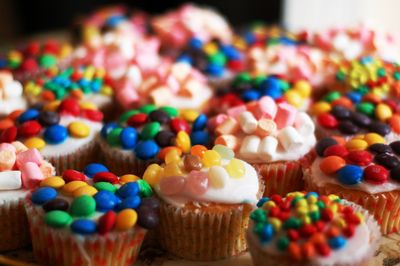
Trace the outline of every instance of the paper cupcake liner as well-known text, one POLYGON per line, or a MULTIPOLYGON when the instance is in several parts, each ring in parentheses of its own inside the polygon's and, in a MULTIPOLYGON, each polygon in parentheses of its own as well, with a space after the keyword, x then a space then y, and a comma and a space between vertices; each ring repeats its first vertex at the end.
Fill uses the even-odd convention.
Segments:
POLYGON ((87 164, 92 163, 97 161, 98 154, 97 151, 97 144, 94 138, 93 140, 78 149, 70 154, 58 156, 45 156, 45 159, 49 161, 55 168, 57 174, 60 174, 67 169, 82 170, 87 164))
POLYGON ((381 232, 385 235, 396 232, 400 229, 400 190, 372 194, 362 191, 354 189, 345 188, 339 185, 333 184, 326 184, 323 186, 319 186, 312 182, 311 173, 310 171, 306 171, 305 176, 305 186, 307 191, 315 191, 321 194, 335 194, 347 200, 357 203, 369 211, 375 218, 381 226, 381 232))
POLYGON ((110 147, 107 142, 102 139, 101 136, 98 136, 96 141, 97 141, 102 152, 103 160, 107 162, 107 166, 109 170, 117 175, 123 175, 129 173, 137 175, 141 177, 149 164, 160 162, 158 159, 146 160, 147 161, 136 159, 133 151, 129 153, 124 152, 124 150, 115 149, 110 147))
POLYGON ((290 258, 287 253, 282 253, 282 255, 276 254, 269 254, 262 250, 260 244, 256 242, 256 238, 252 236, 253 232, 249 229, 246 234, 247 241, 254 266, 268 266, 272 265, 277 266, 311 266, 309 265, 318 266, 354 266, 369 265, 368 263, 375 253, 379 247, 381 236, 380 228, 377 222, 374 218, 367 210, 356 204, 348 201, 344 201, 346 205, 349 205, 353 207, 355 211, 359 211, 366 217, 365 222, 369 228, 370 238, 370 245, 365 255, 361 258, 357 259, 353 257, 354 261, 350 263, 341 263, 323 264, 311 261, 298 262, 294 261, 290 258))
POLYGON ((91 236, 80 236, 72 234, 69 230, 59 230, 50 228, 43 223, 43 214, 39 213, 31 203, 27 203, 25 207, 28 214, 28 218, 32 239, 33 252, 40 264, 48 265, 69 266, 97 265, 108 266, 122 266, 131 265, 135 262, 147 230, 136 226, 133 231, 119 232, 110 233, 104 236, 97 235, 91 236))
POLYGON ((23 204, 23 198, 1 203, 0 208, 0 251, 12 250, 26 246, 30 244, 30 239, 29 228, 26 213, 23 204))
POLYGON ((306 155, 302 158, 296 161, 287 161, 268 163, 257 163, 252 165, 256 170, 263 180, 265 184, 264 196, 270 196, 274 194, 278 194, 284 197, 287 193, 295 191, 300 191, 304 189, 303 173, 303 169, 309 167, 313 161, 315 157, 315 153, 312 151, 306 155))
POLYGON ((159 235, 162 246, 169 252, 185 259, 203 261, 209 261, 222 259, 237 255, 246 250, 247 246, 245 238, 245 231, 248 225, 249 219, 249 215, 252 209, 250 205, 239 204, 233 205, 211 204, 202 206, 195 204, 183 207, 178 207, 162 202, 160 210, 160 218, 159 235))

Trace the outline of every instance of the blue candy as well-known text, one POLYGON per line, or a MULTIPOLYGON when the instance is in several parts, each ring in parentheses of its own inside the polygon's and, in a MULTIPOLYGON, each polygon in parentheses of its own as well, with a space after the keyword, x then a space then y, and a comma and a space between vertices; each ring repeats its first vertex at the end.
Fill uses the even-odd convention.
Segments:
POLYGON ((234 46, 230 45, 222 45, 221 48, 222 51, 228 59, 233 60, 238 60, 242 57, 240 53, 234 46))
POLYGON ((92 91, 95 92, 100 92, 102 84, 103 83, 99 80, 95 80, 93 81, 92 81, 90 86, 92 91))
POLYGON ((78 83, 81 87, 91 86, 90 85, 90 81, 86 79, 83 78, 79 80, 78 83))
POLYGON ((276 99, 281 98, 283 94, 281 90, 279 90, 268 88, 261 88, 260 91, 261 95, 264 96, 269 96, 274 99, 276 99))
POLYGON ((94 196, 94 198, 96 202, 96 210, 100 211, 101 212, 106 212, 115 208, 121 201, 116 195, 111 192, 106 190, 104 190, 97 192, 94 196))
POLYGON ((87 219, 78 219, 74 221, 73 221, 71 225, 71 230, 75 233, 81 234, 84 235, 91 234, 96 232, 96 224, 94 221, 87 219))
POLYGON ((38 118, 40 113, 37 109, 29 109, 24 112, 18 117, 18 122, 21 123, 25 122, 29 120, 33 120, 38 118))
POLYGON ((119 137, 120 138, 120 142, 123 148, 126 149, 132 149, 135 147, 138 140, 138 134, 135 128, 131 127, 127 127, 123 129, 119 137))
POLYGON ((147 140, 138 143, 135 148, 135 153, 137 158, 144 160, 150 159, 156 156, 160 150, 158 145, 152 140, 147 140))
POLYGON ((190 134, 191 144, 194 145, 202 145, 207 146, 210 140, 210 136, 208 132, 204 131, 195 131, 190 134))
POLYGON ((269 201, 271 199, 268 197, 264 197, 260 199, 257 203, 257 207, 261 208, 265 202, 269 201))
POLYGON ((129 182, 120 187, 116 193, 119 197, 123 198, 127 198, 132 196, 136 196, 139 192, 140 189, 138 183, 136 182, 129 182))
POLYGON ((114 15, 110 17, 109 17, 106 22, 105 24, 110 27, 115 27, 119 24, 126 20, 126 18, 124 16, 120 15, 114 15))
POLYGON ((281 85, 279 79, 278 79, 274 77, 269 77, 263 81, 260 85, 261 88, 264 88, 270 90, 274 90, 281 91, 281 85))
POLYGON ((197 38, 192 38, 189 42, 189 47, 200 50, 201 48, 202 50, 203 44, 202 40, 201 40, 197 38))
POLYGON ((223 75, 224 73, 224 67, 220 65, 214 64, 208 64, 205 70, 206 73, 212 76, 219 77, 223 75))
POLYGON ((252 101, 258 100, 261 96, 260 92, 256 90, 252 89, 249 89, 241 94, 241 98, 245 101, 247 102, 252 101))
POLYGON ((84 174, 90 178, 92 178, 96 173, 103 172, 109 172, 108 168, 102 164, 96 163, 91 163, 93 164, 88 164, 84 169, 84 174))
POLYGON ((308 192, 305 196, 305 198, 310 198, 308 197, 313 196, 317 198, 319 197, 319 194, 315 192, 308 192))
POLYGON ((208 117, 204 114, 200 114, 193 123, 192 127, 192 131, 196 131, 203 130, 205 128, 208 121, 208 117))
POLYGON ((106 138, 107 136, 111 131, 119 126, 118 123, 114 122, 108 122, 110 123, 106 123, 102 128, 100 133, 103 138, 106 138))
POLYGON ((274 230, 272 225, 268 223, 266 224, 265 224, 261 231, 260 236, 262 242, 269 242, 272 238, 274 234, 274 230))
POLYGON ((192 65, 193 63, 193 61, 191 57, 185 54, 181 55, 175 60, 178 62, 184 62, 192 65))
POLYGON ((256 41, 256 36, 251 32, 247 32, 244 36, 244 38, 246 42, 246 43, 251 44, 255 43, 256 41))
POLYGON ((343 167, 338 171, 338 178, 341 183, 348 185, 353 185, 358 183, 361 182, 363 175, 363 169, 360 167, 356 165, 347 165, 343 167))
POLYGON ((138 196, 132 196, 125 199, 120 203, 118 204, 117 208, 118 210, 129 209, 134 209, 138 208, 141 202, 141 198, 138 196))
POLYGON ((354 103, 360 103, 361 101, 363 96, 360 93, 356 92, 352 91, 354 92, 350 92, 345 95, 354 103))
POLYGON ((333 249, 339 249, 346 245, 346 239, 340 236, 332 238, 331 237, 328 241, 329 246, 333 249))
POLYGON ((56 198, 58 193, 57 192, 54 188, 48 187, 42 187, 40 188, 39 188, 32 193, 31 199, 33 203, 38 204, 43 204, 47 202, 56 198))
POLYGON ((52 125, 46 129, 44 133, 44 137, 46 141, 47 142, 51 144, 58 144, 63 142, 67 139, 68 135, 68 131, 67 130, 64 126, 58 125, 52 125))

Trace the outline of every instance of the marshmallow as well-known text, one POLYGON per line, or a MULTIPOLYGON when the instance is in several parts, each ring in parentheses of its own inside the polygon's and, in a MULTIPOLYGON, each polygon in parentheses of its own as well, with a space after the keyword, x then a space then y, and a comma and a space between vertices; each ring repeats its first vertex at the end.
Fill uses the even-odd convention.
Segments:
POLYGON ((39 167, 42 163, 43 159, 40 153, 37 149, 33 148, 25 151, 21 152, 17 155, 17 165, 19 166, 24 164, 30 162, 37 164, 39 167))
POLYGON ((246 106, 244 105, 237 105, 239 106, 232 107, 227 110, 227 112, 228 116, 232 117, 236 119, 238 118, 240 114, 246 111, 246 106))
POLYGON ((28 149, 22 142, 18 141, 13 141, 15 142, 10 143, 16 148, 17 154, 24 151, 28 150, 28 149))
POLYGON ((241 157, 248 159, 254 159, 258 157, 258 151, 260 143, 260 139, 259 137, 254 135, 249 135, 251 136, 247 136, 243 139, 239 153, 241 157))
POLYGON ((13 167, 16 161, 17 156, 16 155, 14 151, 5 150, 1 150, 0 153, 0 171, 11 170, 13 167))
POLYGON ((217 135, 233 134, 239 130, 239 124, 234 118, 228 117, 224 122, 216 127, 215 131, 217 135))
POLYGON ((236 151, 240 144, 240 139, 239 139, 233 135, 220 135, 222 136, 218 136, 215 140, 215 144, 218 144, 226 146, 231 149, 235 151, 236 151))
POLYGON ((150 96, 152 100, 153 103, 158 106, 162 106, 170 104, 173 96, 171 92, 168 87, 164 86, 162 86, 158 88, 151 92, 150 96))
POLYGON ((180 85, 179 81, 174 77, 175 76, 169 75, 166 80, 166 84, 174 94, 178 93, 180 89, 180 85))
POLYGON ((259 157, 263 159, 264 159, 264 156, 268 161, 272 161, 276 152, 278 145, 278 141, 275 137, 269 136, 267 136, 262 139, 258 149, 259 157))
POLYGON ((13 77, 11 72, 7 70, 1 70, 0 73, 0 90, 1 88, 3 89, 7 86, 13 81, 13 77))
POLYGON ((12 144, 8 143, 1 143, 0 146, 0 151, 6 150, 11 151, 15 153, 18 151, 16 149, 12 144))
POLYGON ((213 131, 214 131, 217 126, 221 124, 226 120, 228 119, 228 116, 225 114, 219 114, 214 117, 210 118, 207 123, 207 128, 213 131))
POLYGON ((132 65, 128 67, 126 75, 129 80, 131 81, 134 86, 138 86, 142 83, 143 79, 141 72, 138 66, 134 65, 132 65))
POLYGON ((5 172, 0 172, 0 191, 3 190, 14 190, 19 189, 22 187, 21 172, 19 171, 3 171, 5 172))
POLYGON ((185 80, 186 78, 190 73, 192 69, 191 65, 185 62, 176 62, 178 63, 174 63, 171 68, 171 73, 177 80, 181 82, 185 80))
POLYGON ((40 171, 43 173, 44 177, 48 177, 56 175, 55 174, 55 167, 54 169, 53 165, 46 161, 43 161, 42 165, 40 165, 40 171))
POLYGON ((4 92, 6 98, 16 98, 21 96, 23 92, 23 88, 20 82, 16 81, 12 81, 3 88, 4 92))
POLYGON ((309 116, 309 115, 303 112, 299 112, 296 116, 296 120, 295 121, 294 126, 297 130, 301 136, 308 136, 313 135, 315 130, 315 126, 312 120, 309 116))
POLYGON ((300 147, 303 142, 303 140, 302 136, 298 133, 296 129, 290 126, 284 128, 280 130, 277 137, 278 137, 279 141, 283 147, 286 151, 298 149, 296 148, 300 147))
POLYGON ((277 128, 276 124, 273 120, 264 118, 263 118, 258 121, 258 125, 256 130, 256 134, 261 137, 270 136, 270 135, 274 136, 276 134, 277 128))
POLYGON ((258 122, 250 111, 245 111, 239 115, 239 123, 242 129, 245 133, 250 134, 254 132, 257 128, 258 122))
POLYGON ((128 109, 132 107, 132 105, 133 105, 139 101, 139 99, 140 99, 138 94, 134 88, 124 87, 124 88, 116 92, 116 96, 115 96, 124 109, 128 109))
POLYGON ((280 103, 279 105, 278 103, 278 108, 275 119, 275 123, 277 124, 278 129, 280 129, 288 126, 292 126, 295 120, 297 112, 297 109, 293 106, 289 104, 285 103, 280 103))
POLYGON ((40 182, 40 181, 44 179, 44 176, 39 167, 36 163, 32 162, 27 162, 23 164, 19 167, 22 177, 22 181, 24 188, 30 189, 36 187, 40 182))
POLYGON ((278 107, 277 106, 275 102, 271 97, 267 96, 262 96, 258 102, 260 108, 263 114, 264 115, 262 116, 270 119, 274 119, 276 115, 278 107))
POLYGON ((203 89, 203 84, 194 79, 189 79, 182 87, 179 93, 180 95, 184 95, 190 97, 192 97, 199 94, 204 88, 203 89))

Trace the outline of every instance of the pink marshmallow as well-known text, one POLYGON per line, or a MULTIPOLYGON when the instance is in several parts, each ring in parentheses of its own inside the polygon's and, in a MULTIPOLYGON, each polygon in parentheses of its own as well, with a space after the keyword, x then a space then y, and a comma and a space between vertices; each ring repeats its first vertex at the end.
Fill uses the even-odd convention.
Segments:
POLYGON ((245 105, 237 105, 239 106, 232 107, 227 110, 227 112, 228 116, 232 117, 236 119, 241 113, 246 111, 247 110, 245 105))
POLYGON ((15 147, 12 144, 8 143, 1 143, 0 146, 0 151, 10 151, 16 153, 17 151, 15 147))
POLYGON ((275 119, 275 122, 279 130, 280 129, 289 126, 293 125, 295 121, 297 112, 297 109, 291 105, 286 103, 280 103, 279 105, 278 103, 278 108, 275 119))
POLYGON ((210 119, 209 120, 207 123, 207 126, 210 130, 214 130, 217 126, 221 124, 226 120, 228 119, 228 116, 225 114, 220 114, 210 119))
POLYGON ((268 96, 263 96, 265 97, 260 98, 259 102, 258 100, 259 106, 260 108, 263 113, 263 117, 269 119, 274 119, 277 113, 277 110, 278 108, 275 102, 272 98, 268 96))
POLYGON ((23 187, 29 189, 35 188, 39 185, 40 181, 44 179, 44 176, 39 167, 36 163, 32 162, 25 162, 27 163, 23 163, 20 167, 22 178, 23 187))
POLYGON ((43 159, 40 153, 37 149, 33 148, 31 149, 29 149, 23 152, 20 152, 17 156, 17 163, 18 167, 20 167, 25 164, 29 162, 35 163, 38 167, 39 166, 42 164, 43 159))

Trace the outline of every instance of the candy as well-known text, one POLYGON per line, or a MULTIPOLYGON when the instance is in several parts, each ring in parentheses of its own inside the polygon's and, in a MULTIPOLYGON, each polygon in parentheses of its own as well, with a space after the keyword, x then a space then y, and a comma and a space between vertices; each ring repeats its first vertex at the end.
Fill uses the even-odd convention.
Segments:
POLYGON ((221 157, 221 158, 229 160, 233 158, 234 156, 234 152, 226 146, 216 144, 212 149, 213 150, 217 152, 221 157))
POLYGON ((398 155, 400 155, 400 141, 395 141, 390 144, 390 149, 391 147, 393 151, 398 155))
POLYGON ((44 218, 45 223, 51 227, 56 228, 63 228, 67 226, 72 222, 72 218, 67 212, 59 210, 54 210, 47 213, 44 218))
POLYGON ((54 188, 48 187, 42 187, 40 188, 39 188, 33 192, 32 191, 31 199, 33 203, 41 205, 47 202, 56 198, 58 193, 57 192, 54 188))
POLYGON ((32 137, 24 141, 24 145, 31 149, 31 148, 35 148, 39 150, 43 149, 44 148, 46 144, 44 140, 42 138, 36 137, 32 137))
POLYGON ((94 198, 90 196, 86 195, 84 195, 74 199, 71 204, 70 213, 71 211, 72 216, 79 217, 87 217, 91 215, 95 212, 96 208, 96 202, 94 198))
POLYGON ((20 189, 22 186, 22 182, 21 175, 20 171, 8 171, 4 172, 0 172, 0 189, 3 190, 13 190, 20 189))
POLYGON ((78 220, 74 220, 71 225, 71 230, 75 233, 79 234, 84 235, 92 234, 96 232, 96 224, 94 221, 86 219, 76 219, 78 220))
POLYGON ((22 182, 24 187, 29 189, 33 188, 38 185, 40 181, 44 179, 44 177, 43 173, 37 164, 32 162, 25 162, 27 163, 23 163, 19 166, 20 172, 21 170, 22 182))
POLYGON ((199 157, 202 158, 204 154, 208 149, 202 145, 195 145, 191 147, 190 152, 191 154, 199 157))
POLYGON ((96 203, 96 209, 101 212, 106 212, 110 210, 114 209, 121 200, 115 195, 111 192, 106 190, 102 190, 95 194, 94 197, 93 197, 96 203))
POLYGON ((157 134, 160 130, 161 126, 160 127, 160 123, 156 122, 152 122, 147 124, 146 124, 142 130, 140 135, 141 139, 146 140, 153 139, 157 134))
POLYGON ((117 195, 121 198, 125 198, 133 196, 136 196, 139 192, 139 186, 137 182, 129 182, 131 183, 127 183, 120 187, 117 191, 117 195))
POLYGON ((341 237, 335 237, 328 240, 328 242, 329 246, 333 249, 339 249, 343 247, 346 243, 347 242, 345 238, 341 237))
POLYGON ((278 140, 274 137, 270 136, 267 136, 263 138, 260 143, 257 151, 260 156, 264 157, 268 160, 273 160, 273 157, 277 149, 279 142, 278 144, 278 140))
POLYGON ((195 131, 203 130, 205 128, 208 121, 208 117, 204 114, 200 114, 193 123, 192 126, 192 130, 195 131))
POLYGON ((370 118, 364 114, 356 112, 353 112, 351 115, 351 121, 355 123, 357 125, 362 127, 366 127, 370 125, 372 122, 371 118, 370 118))
MULTIPOLYGON (((191 155, 187 154, 189 155, 185 155, 183 159, 184 167, 187 172, 191 172, 193 170, 200 170, 202 167, 202 163, 199 157, 197 156, 191 155)), ((167 161, 166 163, 168 163, 167 161)))
POLYGON ((165 130, 162 130, 158 132, 154 139, 155 139, 156 143, 161 147, 166 147, 172 145, 175 137, 175 135, 173 132, 165 130))
POLYGON ((384 143, 385 141, 385 139, 380 135, 376 133, 369 133, 365 135, 364 139, 368 144, 368 146, 378 143, 384 143))
POLYGON ((43 205, 43 209, 47 212, 54 211, 54 210, 67 211, 69 207, 69 205, 68 201, 59 198, 55 198, 55 199, 48 201, 43 205))
POLYGON ((3 130, 2 131, 0 135, 0 142, 10 143, 14 141, 16 138, 18 130, 17 127, 13 126, 10 127, 3 130))
POLYGON ((393 114, 392 110, 388 105, 381 103, 379 103, 376 107, 375 111, 375 115, 380 121, 384 122, 390 118, 393 114))
POLYGON ((86 185, 88 186, 83 186, 73 191, 73 196, 75 197, 79 197, 83 195, 87 195, 92 196, 97 193, 97 189, 91 186, 86 185))
POLYGON ((197 144, 204 145, 208 145, 210 138, 210 136, 208 132, 204 131, 195 131, 197 132, 192 132, 190 136, 190 140, 192 145, 199 145, 197 144))
POLYGON ((279 130, 280 129, 289 126, 293 125, 294 122, 296 117, 297 111, 294 107, 288 104, 284 103, 283 103, 278 104, 277 114, 276 112, 275 122, 279 130))
POLYGON ((202 161, 204 165, 205 166, 207 167, 216 166, 220 165, 221 161, 221 157, 219 153, 213 150, 208 150, 206 151, 205 151, 202 157, 202 161))
POLYGON ((363 175, 363 170, 361 167, 354 165, 350 165, 348 164, 340 169, 338 172, 338 178, 341 183, 348 185, 353 185, 361 182, 363 175))
POLYGON ((288 151, 300 147, 303 142, 303 139, 293 127, 289 126, 280 130, 277 137, 279 141, 284 148, 284 149, 288 151))
POLYGON ((23 137, 28 138, 37 135, 42 129, 42 127, 37 121, 33 120, 31 121, 27 121, 20 125, 18 129, 18 134, 23 137))
POLYGON ((372 145, 368 147, 368 150, 372 152, 377 154, 384 153, 392 153, 392 150, 390 146, 385 144, 375 143, 377 144, 372 144, 372 145))
POLYGON ((164 171, 163 173, 164 177, 173 176, 178 176, 182 175, 182 172, 179 163, 175 161, 168 164, 164 167, 164 171))
MULTIPOLYGON (((238 118, 241 129, 246 133, 249 134, 253 133, 257 128, 258 123, 257 121, 251 112, 245 111, 240 114, 238 118)), ((231 133, 233 132, 228 132, 231 133)))
POLYGON ((102 164, 96 163, 91 163, 86 166, 83 171, 85 175, 89 177, 89 178, 93 178, 93 177, 96 173, 103 172, 107 172, 109 171, 107 167, 102 164))
POLYGON ((346 163, 344 159, 338 156, 330 156, 323 158, 320 163, 319 166, 322 172, 328 175, 335 173, 339 170, 346 165, 346 163))
POLYGON ((146 169, 143 175, 143 180, 150 184, 152 186, 158 184, 163 174, 163 168, 157 164, 150 164, 146 169))
POLYGON ((85 175, 78 171, 70 169, 63 171, 62 178, 66 181, 64 182, 68 183, 72 181, 85 181, 86 179, 85 175))
POLYGON ((230 160, 230 161, 225 167, 226 170, 231 177, 236 178, 240 178, 244 176, 245 172, 245 167, 243 161, 234 158, 230 160))
POLYGON ((377 185, 382 184, 388 181, 389 173, 385 168, 379 165, 370 165, 364 169, 364 180, 368 182, 369 183, 377 185))
POLYGON ((117 214, 115 226, 117 230, 123 231, 127 230, 131 228, 136 224, 137 220, 137 214, 135 210, 131 209, 125 209, 123 210, 117 214))
POLYGON ((39 111, 36 109, 29 109, 24 112, 18 117, 18 121, 19 123, 23 123, 30 120, 34 120, 38 118, 39 116, 39 111))
POLYGON ((333 156, 331 155, 338 156, 344 158, 348 155, 349 152, 348 151, 344 146, 337 144, 335 145, 329 146, 329 147, 325 149, 323 156, 327 157, 328 156, 333 156))
POLYGON ((161 179, 159 184, 160 192, 164 195, 169 196, 179 194, 183 189, 185 185, 186 180, 184 177, 180 176, 169 176, 161 179))
POLYGON ((177 118, 175 118, 170 121, 170 126, 172 130, 176 133, 180 132, 181 131, 186 131, 184 132, 188 133, 190 132, 190 128, 188 123, 185 120, 177 118))
POLYGON ((51 144, 59 144, 65 141, 68 136, 68 132, 66 128, 60 125, 53 125, 44 130, 44 138, 46 141, 47 142, 51 144))
MULTIPOLYGON (((138 113, 131 116, 130 117, 127 121, 127 124, 132 127, 136 127, 135 128, 143 125, 147 122, 148 118, 149 117, 145 114, 141 113, 138 113)), ((123 117, 120 118, 123 119, 123 117)))
POLYGON ((323 113, 318 116, 317 119, 318 124, 327 129, 334 129, 338 127, 338 120, 332 115, 328 113, 323 113))
POLYGON ((210 170, 209 171, 209 175, 208 179, 209 179, 210 186, 216 189, 220 189, 224 187, 227 182, 228 182, 229 176, 226 170, 221 166, 211 166, 210 170))
POLYGON ((94 183, 99 182, 108 182, 114 184, 118 183, 119 182, 119 178, 114 174, 110 172, 97 172, 93 177, 93 181, 94 183))
POLYGON ((41 187, 51 187, 56 189, 60 189, 61 188, 65 185, 65 182, 61 177, 55 176, 51 177, 49 177, 41 181, 40 184, 41 187))
POLYGON ((157 144, 152 140, 147 140, 138 143, 135 148, 135 151, 136 157, 142 160, 147 160, 152 158, 156 156, 159 151, 159 148, 157 144))
POLYGON ((345 145, 349 152, 350 151, 358 151, 367 149, 368 145, 368 144, 365 140, 357 139, 353 139, 349 141, 345 145))
POLYGON ((329 113, 331 110, 331 105, 329 103, 322 101, 315 103, 311 108, 311 113, 316 116, 318 116, 324 113, 329 113))
POLYGON ((378 135, 384 136, 388 135, 391 131, 391 130, 390 126, 381 122, 376 121, 372 121, 368 128, 371 132, 374 132, 380 134, 378 135))
POLYGON ((186 180, 186 184, 185 188, 188 192, 199 196, 203 195, 207 191, 209 184, 208 176, 205 172, 197 171, 193 170, 195 171, 190 171, 188 175, 186 180))
POLYGON ((361 166, 366 166, 370 164, 372 162, 373 158, 372 154, 367 151, 351 151, 347 156, 347 160, 352 164, 358 165, 361 166))
POLYGON ((117 205, 117 209, 119 210, 126 209, 134 209, 138 208, 141 202, 141 198, 137 195, 135 196, 130 196, 124 199, 117 205))
POLYGON ((169 114, 162 110, 153 110, 149 115, 149 119, 154 122, 158 122, 160 124, 165 124, 169 123, 170 119, 169 114))
POLYGON ((374 159, 376 163, 377 163, 383 166, 389 170, 390 170, 399 166, 400 166, 400 160, 395 156, 391 154, 383 153, 379 154, 377 154, 374 159))
POLYGON ((107 233, 113 229, 115 225, 116 219, 117 216, 115 212, 111 211, 109 211, 100 217, 98 222, 97 229, 100 235, 103 235, 107 233))
POLYGON ((76 180, 77 181, 72 181, 66 184, 62 187, 62 192, 67 195, 69 195, 73 194, 73 192, 81 187, 83 187, 89 185, 85 182, 76 180))

